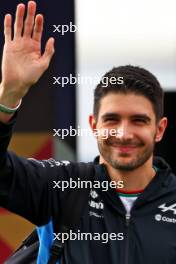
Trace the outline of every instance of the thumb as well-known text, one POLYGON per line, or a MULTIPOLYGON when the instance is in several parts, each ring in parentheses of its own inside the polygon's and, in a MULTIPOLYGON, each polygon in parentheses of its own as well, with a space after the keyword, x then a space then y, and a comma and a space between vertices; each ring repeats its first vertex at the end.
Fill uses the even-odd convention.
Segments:
POLYGON ((43 54, 40 59, 40 60, 44 67, 45 68, 47 69, 50 63, 52 57, 55 51, 54 46, 54 38, 49 38, 45 46, 45 50, 43 54))

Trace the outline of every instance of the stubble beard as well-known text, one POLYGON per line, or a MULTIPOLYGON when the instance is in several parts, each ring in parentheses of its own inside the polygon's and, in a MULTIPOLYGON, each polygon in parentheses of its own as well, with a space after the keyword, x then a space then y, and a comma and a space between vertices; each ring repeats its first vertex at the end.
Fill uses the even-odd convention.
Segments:
MULTIPOLYGON (((143 143, 139 144, 138 149, 139 147, 139 149, 143 147, 143 151, 138 153, 131 161, 127 162, 120 161, 120 157, 114 158, 113 155, 112 151, 110 149, 110 144, 107 144, 107 142, 104 142, 100 140, 98 140, 98 145, 99 151, 104 160, 114 168, 114 169, 124 171, 131 171, 136 169, 140 167, 148 161, 149 159, 153 154, 154 149, 155 145, 155 141, 153 138, 153 143, 147 146, 143 143)), ((125 159, 126 156, 128 159, 129 154, 128 153, 124 153, 120 155, 125 159)))

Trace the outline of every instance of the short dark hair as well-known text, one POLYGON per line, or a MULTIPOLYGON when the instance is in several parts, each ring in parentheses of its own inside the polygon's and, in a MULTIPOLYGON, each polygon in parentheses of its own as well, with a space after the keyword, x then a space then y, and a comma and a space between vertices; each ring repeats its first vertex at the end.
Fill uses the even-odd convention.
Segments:
POLYGON ((155 76, 151 73, 143 68, 137 66, 128 65, 124 66, 115 67, 104 75, 94 91, 94 104, 93 109, 95 117, 97 118, 99 111, 101 99, 105 96, 110 93, 125 93, 123 94, 132 93, 142 95, 149 99, 152 104, 154 112, 156 117, 156 121, 158 121, 162 118, 164 109, 164 93, 159 82, 155 76), (111 77, 118 79, 119 77, 123 77, 123 83, 119 84, 120 83, 112 84, 109 81, 107 86, 104 86, 102 80, 103 78, 107 78, 110 80, 111 77))

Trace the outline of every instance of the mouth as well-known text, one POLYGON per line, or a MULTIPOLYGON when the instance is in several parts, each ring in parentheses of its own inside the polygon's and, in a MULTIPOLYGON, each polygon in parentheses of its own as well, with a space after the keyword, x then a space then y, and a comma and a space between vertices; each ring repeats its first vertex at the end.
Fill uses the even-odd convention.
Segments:
POLYGON ((117 147, 120 152, 131 152, 135 149, 137 148, 133 146, 119 146, 121 147, 117 147))
POLYGON ((117 150, 122 153, 128 153, 132 152, 137 149, 138 146, 134 145, 120 145, 112 144, 111 146, 117 150))

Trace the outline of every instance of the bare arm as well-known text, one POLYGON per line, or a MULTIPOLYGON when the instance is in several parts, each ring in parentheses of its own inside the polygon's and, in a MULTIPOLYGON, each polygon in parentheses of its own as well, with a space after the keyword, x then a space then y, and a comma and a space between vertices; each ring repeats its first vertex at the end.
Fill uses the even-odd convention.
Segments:
MULTIPOLYGON (((3 53, 2 64, 2 80, 0 86, 0 103, 8 107, 13 108, 18 105, 19 101, 25 96, 32 85, 36 83, 48 67, 50 63, 52 57, 54 53, 54 38, 49 38, 46 44, 44 53, 41 55, 41 40, 43 28, 43 16, 40 14, 36 15, 36 3, 33 1, 29 1, 27 9, 27 16, 24 22, 25 4, 20 4, 17 6, 15 23, 14 26, 14 35, 12 39, 12 18, 10 14, 6 14, 4 21, 4 29, 5 41, 3 53)), ((11 118, 13 114, 7 114, 0 112, 0 121, 7 123, 11 118)))

